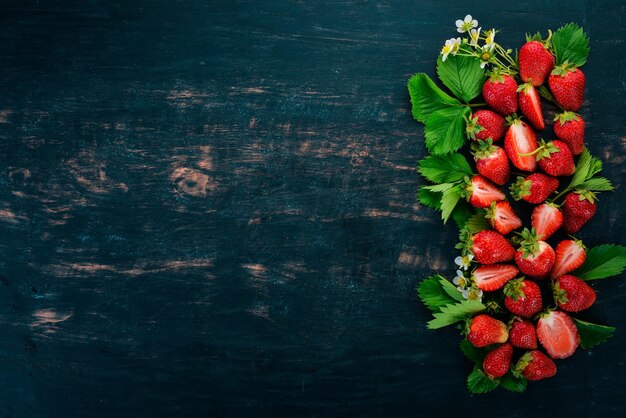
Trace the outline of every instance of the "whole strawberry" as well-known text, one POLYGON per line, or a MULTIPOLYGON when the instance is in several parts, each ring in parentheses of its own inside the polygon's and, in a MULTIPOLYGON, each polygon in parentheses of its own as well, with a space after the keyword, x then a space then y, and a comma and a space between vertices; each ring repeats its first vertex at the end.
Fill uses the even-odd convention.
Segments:
POLYGON ((597 208, 595 195, 592 191, 577 190, 566 195, 562 208, 564 217, 563 230, 568 234, 574 234, 580 230, 595 214, 597 208))
POLYGON ((538 285, 534 282, 523 278, 508 281, 504 289, 505 298, 504 302, 507 309, 514 314, 527 318, 529 318, 541 311, 542 307, 542 300, 541 291, 538 285))
POLYGON ((464 191, 466 198, 471 205, 478 208, 486 208, 490 206, 492 202, 500 201, 505 199, 504 193, 488 180, 480 175, 476 175, 471 180, 467 182, 464 191))
POLYGON ((515 255, 515 250, 506 238, 497 232, 490 230, 485 230, 477 233, 471 237, 468 243, 468 246, 475 257, 475 261, 485 265, 505 262, 513 259, 515 255))
POLYGON ((577 111, 582 105, 584 99, 585 77, 583 73, 580 69, 565 64, 560 66, 555 67, 548 79, 548 83, 554 97, 564 110, 577 111))
POLYGON ((561 140, 565 142, 574 156, 579 155, 584 151, 584 136, 585 124, 581 116, 573 112, 566 111, 557 115, 554 119, 554 131, 556 136, 561 140))
POLYGON ((592 306, 596 299, 596 294, 592 287, 577 277, 570 275, 563 275, 554 281, 553 286, 553 292, 555 300, 561 309, 568 312, 579 312, 592 306))
POLYGON ((524 199, 523 200, 533 204, 538 204, 544 201, 557 190, 559 183, 558 179, 541 173, 533 173, 525 178, 521 177, 518 177, 516 182, 511 187, 511 196, 516 200, 524 199))
POLYGON ((505 137, 504 145, 507 155, 514 166, 520 170, 532 172, 536 170, 536 158, 534 154, 537 148, 537 143, 536 136, 532 128, 527 124, 518 118, 510 119, 510 125, 505 137))
POLYGON ((566 358, 570 356, 574 353, 580 342, 578 330, 573 321, 565 312, 559 311, 549 311, 546 313, 542 314, 536 325, 537 336, 540 342, 550 357, 558 359, 566 358))
POLYGON ((530 123, 535 129, 542 130, 545 128, 544 118, 543 117, 542 106, 539 95, 535 87, 529 83, 518 86, 518 93, 519 107, 523 115, 528 119, 530 123))
POLYGON ((575 171, 575 166, 573 156, 566 143, 556 140, 546 142, 541 139, 536 156, 537 162, 542 170, 547 174, 553 176, 571 176, 575 171))
POLYGON ((557 246, 555 250, 556 256, 554 265, 550 277, 554 279, 573 271, 582 266, 586 258, 586 248, 580 240, 562 240, 557 246))
POLYGON ((474 112, 467 125, 466 130, 468 137, 473 140, 486 140, 491 138, 493 142, 499 141, 504 135, 506 128, 505 123, 505 119, 501 116, 494 112, 489 110, 484 109, 474 112))
POLYGON ((537 348, 537 339, 535 327, 530 321, 515 317, 512 321, 509 331, 509 342, 515 347, 525 349, 530 349, 532 350, 537 348))
POLYGON ((477 267, 472 276, 474 282, 478 288, 486 292, 489 291, 494 291, 503 287, 507 282, 515 277, 519 271, 515 266, 508 264, 491 264, 477 267))
POLYGON ((499 185, 503 185, 510 179, 510 165, 506 154, 503 148, 493 145, 491 138, 483 141, 479 140, 477 143, 473 143, 471 148, 476 163, 476 167, 479 174, 499 185))
POLYGON ((492 344, 507 342, 508 337, 508 333, 506 325, 502 322, 486 314, 480 314, 474 317, 473 317, 469 326, 468 341, 477 347, 485 347, 492 344))
POLYGON ((483 84, 482 91, 485 101, 493 110, 501 115, 505 116, 516 112, 518 106, 516 90, 517 92, 517 84, 513 76, 496 72, 494 72, 487 81, 483 84))
POLYGON ((535 230, 529 230, 525 228, 520 235, 522 239, 514 260, 521 272, 531 277, 541 279, 547 277, 553 267, 555 260, 555 253, 551 246, 547 243, 538 239, 537 234, 535 230))
POLYGON ((511 344, 507 343, 504 343, 488 353, 483 362, 483 369, 488 376, 492 378, 498 378, 504 376, 510 368, 512 356, 513 356, 513 348, 511 344))
POLYGON ((525 82, 529 82, 534 86, 538 86, 542 85, 554 67, 555 59, 543 43, 534 40, 526 43, 520 48, 518 57, 520 74, 520 78, 525 82))
POLYGON ((524 354, 518 361, 515 367, 515 373, 522 376, 530 381, 536 381, 552 377, 556 374, 557 370, 554 361, 538 350, 534 350, 524 354))
POLYGON ((511 206, 507 201, 498 201, 500 202, 495 202, 488 208, 485 216, 490 222, 491 226, 495 228, 501 235, 506 235, 522 226, 522 220, 516 215, 511 206))
POLYGON ((562 226, 563 220, 563 216, 561 211, 557 205, 550 203, 543 203, 543 204, 536 206, 532 212, 531 221, 532 228, 536 230, 538 239, 546 240, 562 226))

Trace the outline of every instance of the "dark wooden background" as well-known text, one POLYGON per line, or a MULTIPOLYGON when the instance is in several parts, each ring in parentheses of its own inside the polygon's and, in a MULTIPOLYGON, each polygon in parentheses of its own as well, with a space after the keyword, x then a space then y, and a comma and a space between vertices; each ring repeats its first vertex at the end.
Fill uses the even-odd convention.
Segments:
POLYGON ((470 366, 459 353, 455 330, 426 331, 427 311, 417 302, 414 289, 419 280, 434 271, 452 274, 456 231, 452 224, 443 229, 436 214, 415 204, 415 162, 424 155, 422 127, 411 119, 406 80, 416 71, 434 72, 434 62, 444 40, 455 35, 454 20, 471 12, 483 26, 502 29, 497 39, 509 47, 520 47, 525 32, 543 31, 573 20, 585 26, 591 37, 591 59, 584 69, 589 80, 584 108, 590 149, 605 160, 606 172, 617 186, 617 193, 602 195, 600 211, 580 236, 588 243, 623 242, 626 199, 622 189, 626 143, 624 126, 626 7, 623 1, 517 2, 366 1, 172 1, 13 1, 1 0, 0 13, 0 417, 229 416, 401 416, 613 417, 625 415, 626 309, 623 278, 596 283, 599 300, 589 317, 620 327, 611 342, 560 363, 556 379, 532 385, 523 396, 502 392, 469 397, 463 383, 470 366))

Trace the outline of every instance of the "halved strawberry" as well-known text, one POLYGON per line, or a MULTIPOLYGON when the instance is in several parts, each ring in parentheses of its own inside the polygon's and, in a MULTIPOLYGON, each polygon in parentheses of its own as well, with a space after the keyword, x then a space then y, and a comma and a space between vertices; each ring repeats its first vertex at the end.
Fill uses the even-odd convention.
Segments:
POLYGON ((506 235, 512 231, 522 226, 522 221, 514 212, 509 202, 505 201, 498 202, 493 202, 488 209, 485 217, 489 220, 491 225, 502 235, 506 235))
POLYGON ((507 282, 515 277, 519 271, 517 267, 507 264, 493 264, 491 265, 486 265, 478 267, 473 274, 473 278, 475 283, 478 288, 484 291, 494 291, 503 287, 507 282))
POLYGON ((470 204, 478 208, 487 208, 495 201, 500 201, 505 199, 504 193, 488 180, 480 175, 476 175, 468 182, 465 188, 465 195, 470 204))
POLYGON ((538 238, 544 240, 548 238, 560 228, 563 222, 563 216, 558 206, 552 203, 545 203, 535 207, 532 213, 531 221, 532 227, 536 230, 538 238))
POLYGON ((562 240, 557 246, 555 252, 555 262, 550 277, 554 279, 573 271, 582 266, 586 258, 586 248, 580 240, 562 240))
POLYGON ((557 359, 567 358, 573 354, 580 343, 580 339, 578 331, 572 319, 565 313, 561 311, 551 311, 542 314, 537 323, 537 335, 540 342, 547 352, 550 357, 557 359))
POLYGON ((534 128, 540 130, 544 130, 545 126, 542 110, 542 106, 539 95, 536 88, 531 83, 526 83, 519 86, 517 90, 518 94, 519 106, 522 113, 529 121, 534 128))
POLYGON ((534 153, 537 148, 537 141, 536 136, 532 128, 527 124, 518 118, 510 119, 510 125, 505 137, 505 149, 508 156, 514 166, 521 170, 532 172, 536 170, 537 162, 534 153))

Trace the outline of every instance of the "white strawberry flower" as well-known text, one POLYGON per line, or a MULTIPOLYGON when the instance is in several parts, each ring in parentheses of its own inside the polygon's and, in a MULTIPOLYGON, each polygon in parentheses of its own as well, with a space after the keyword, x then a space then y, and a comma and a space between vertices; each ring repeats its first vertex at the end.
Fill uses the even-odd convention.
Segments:
POLYGON ((483 49, 487 49, 486 48, 490 51, 492 51, 495 47, 494 43, 495 41, 496 30, 494 28, 486 32, 485 44, 483 48, 483 49))
POLYGON ((478 41, 480 36, 481 28, 477 28, 479 29, 471 29, 469 35, 470 33, 470 45, 477 47, 478 47, 478 41))
POLYGON ((442 61, 445 61, 450 53, 454 54, 455 56, 458 51, 461 43, 461 39, 459 38, 452 38, 445 41, 445 44, 441 51, 441 54, 443 54, 442 61))
POLYGON ((465 16, 464 20, 456 20, 457 31, 460 33, 464 33, 469 31, 470 29, 475 28, 479 25, 478 24, 477 20, 471 18, 473 17, 469 14, 465 16))
POLYGON ((462 257, 461 256, 457 256, 454 261, 460 269, 465 270, 469 268, 471 263, 474 258, 474 254, 470 254, 462 257))
POLYGON ((470 300, 475 300, 479 302, 481 302, 482 301, 483 291, 475 287, 471 287, 462 291, 462 295, 465 299, 470 300))
POLYGON ((491 43, 493 44, 486 44, 481 48, 482 50, 479 55, 479 56, 481 60, 480 65, 481 68, 483 68, 490 62, 492 57, 493 57, 493 49, 495 48, 495 44, 491 43))
POLYGON ((457 276, 453 279, 453 283, 458 287, 456 287, 459 292, 463 292, 466 288, 468 284, 468 281, 464 274, 465 273, 461 270, 457 270, 456 272, 457 276))

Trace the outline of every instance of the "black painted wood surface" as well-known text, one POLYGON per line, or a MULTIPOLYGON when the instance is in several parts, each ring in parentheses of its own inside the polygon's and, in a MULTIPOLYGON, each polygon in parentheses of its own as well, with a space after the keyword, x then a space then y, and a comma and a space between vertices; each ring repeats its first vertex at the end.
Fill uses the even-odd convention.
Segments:
POLYGON ((521 396, 502 392, 469 397, 463 384, 470 367, 458 350, 455 330, 426 331, 427 311, 418 304, 414 289, 419 280, 434 271, 453 273, 455 226, 442 227, 437 214, 417 205, 415 163, 424 153, 421 125, 411 119, 406 83, 412 72, 434 73, 434 62, 444 39, 454 36, 454 20, 471 12, 483 26, 500 28, 499 41, 512 48, 521 46, 525 32, 543 31, 573 20, 583 25, 591 36, 592 56, 584 69, 589 81, 583 110, 591 152, 602 157, 618 192, 602 196, 599 213, 580 236, 589 244, 623 242, 625 149, 624 129, 626 8, 622 1, 512 2, 502 7, 491 1, 142 1, 0 1, 0 417, 227 416, 406 416, 611 417, 624 415, 626 290, 621 278, 596 283, 599 301, 588 317, 618 326, 618 334, 606 344, 560 363, 557 378, 533 385, 521 396))

